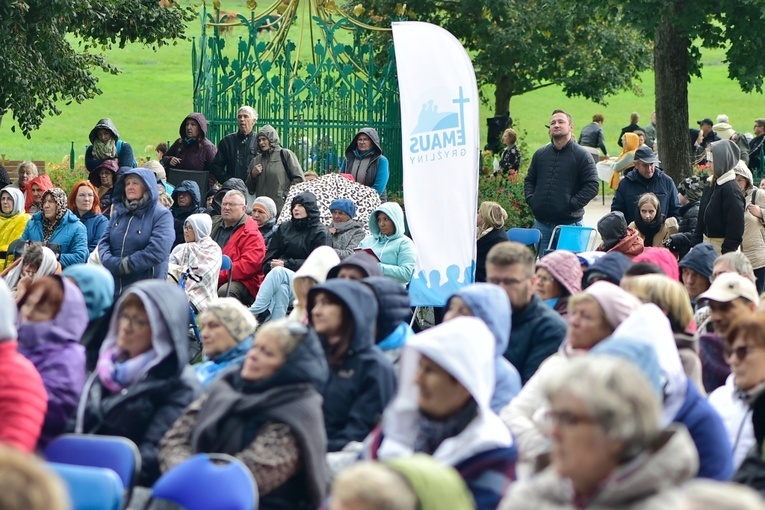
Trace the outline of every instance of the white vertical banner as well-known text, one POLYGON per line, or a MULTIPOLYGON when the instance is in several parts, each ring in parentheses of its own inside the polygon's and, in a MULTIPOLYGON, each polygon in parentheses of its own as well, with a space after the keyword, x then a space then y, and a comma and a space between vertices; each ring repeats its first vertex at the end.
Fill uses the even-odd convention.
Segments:
POLYGON ((469 56, 458 40, 449 32, 435 25, 422 22, 395 22, 392 26, 400 92, 404 200, 406 217, 418 254, 409 292, 414 306, 443 306, 448 297, 462 287, 474 281, 480 132, 479 127, 479 98, 474 70, 469 56))

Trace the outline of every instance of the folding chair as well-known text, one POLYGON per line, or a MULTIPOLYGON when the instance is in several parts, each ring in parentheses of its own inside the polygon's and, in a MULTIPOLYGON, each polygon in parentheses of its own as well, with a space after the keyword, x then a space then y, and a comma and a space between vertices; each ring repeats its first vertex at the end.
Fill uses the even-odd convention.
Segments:
POLYGON ((226 291, 226 297, 229 297, 230 293, 230 286, 232 282, 233 270, 233 263, 232 259, 228 256, 224 254, 222 256, 221 271, 225 270, 229 270, 228 281, 226 291))
POLYGON ((508 240, 520 243, 526 246, 533 247, 535 254, 539 256, 540 249, 541 233, 538 229, 528 228, 512 228, 507 231, 508 240))
POLYGON ((183 180, 191 180, 196 182, 199 187, 202 199, 203 201, 207 193, 208 187, 209 172, 205 171, 190 170, 169 168, 166 171, 167 181, 174 186, 178 186, 183 180))
POLYGON ((594 228, 590 227, 571 225, 558 225, 553 230, 550 242, 546 251, 547 252, 559 249, 566 250, 576 253, 587 251, 592 240, 596 232, 594 228))
POLYGON ((44 456, 47 461, 60 464, 98 468, 108 468, 117 475, 121 486, 126 493, 125 502, 129 501, 131 496, 133 487, 141 469, 141 457, 137 446, 127 438, 115 436, 76 434, 65 434, 54 439, 45 449, 44 456))
POLYGON ((72 505, 72 510, 119 510, 123 504, 123 488, 119 477, 113 470, 106 468, 71 465, 52 462, 47 462, 46 466, 54 472, 63 480, 68 492, 72 505))
POLYGON ((238 459, 224 454, 197 454, 162 475, 152 488, 152 500, 166 500, 182 506, 187 510, 207 510, 217 508, 231 510, 257 510, 259 498, 256 482, 250 470, 238 459))

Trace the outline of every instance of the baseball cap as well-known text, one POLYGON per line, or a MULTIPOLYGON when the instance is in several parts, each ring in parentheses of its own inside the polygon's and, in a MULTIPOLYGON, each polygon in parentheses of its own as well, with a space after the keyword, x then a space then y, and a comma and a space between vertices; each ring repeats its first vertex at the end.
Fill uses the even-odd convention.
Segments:
POLYGON ((639 160, 645 163, 661 163, 651 148, 645 145, 643 145, 637 149, 634 156, 634 160, 639 160))
POLYGON ((748 279, 737 273, 725 273, 718 276, 707 291, 698 296, 698 300, 710 300, 723 303, 729 302, 740 297, 744 298, 756 304, 759 304, 759 298, 755 284, 748 279))
POLYGON ((698 121, 697 124, 700 126, 704 124, 708 124, 710 126, 714 126, 714 124, 712 120, 708 118, 704 118, 704 119, 698 121))

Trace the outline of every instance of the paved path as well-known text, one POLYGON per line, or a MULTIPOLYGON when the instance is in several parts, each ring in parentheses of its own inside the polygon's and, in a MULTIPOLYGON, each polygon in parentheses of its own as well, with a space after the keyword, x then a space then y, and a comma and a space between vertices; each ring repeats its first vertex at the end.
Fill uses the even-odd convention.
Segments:
POLYGON ((600 194, 585 207, 585 214, 583 220, 583 225, 595 228, 597 227, 597 222, 606 214, 610 211, 613 195, 609 196, 610 195, 605 196, 605 206, 603 203, 600 194))

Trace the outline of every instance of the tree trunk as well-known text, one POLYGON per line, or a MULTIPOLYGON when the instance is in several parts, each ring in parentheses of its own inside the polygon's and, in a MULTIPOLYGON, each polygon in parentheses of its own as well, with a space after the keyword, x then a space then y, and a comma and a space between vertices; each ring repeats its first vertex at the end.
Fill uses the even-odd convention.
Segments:
POLYGON ((509 107, 512 94, 510 87, 510 80, 508 75, 501 75, 497 81, 495 89, 495 103, 494 108, 495 112, 495 116, 509 116, 509 107))
POLYGON ((657 125, 657 140, 662 169, 677 183, 692 173, 690 158, 690 141, 688 123, 688 51, 690 44, 689 37, 673 24, 672 19, 665 18, 655 32, 654 64, 657 125))

